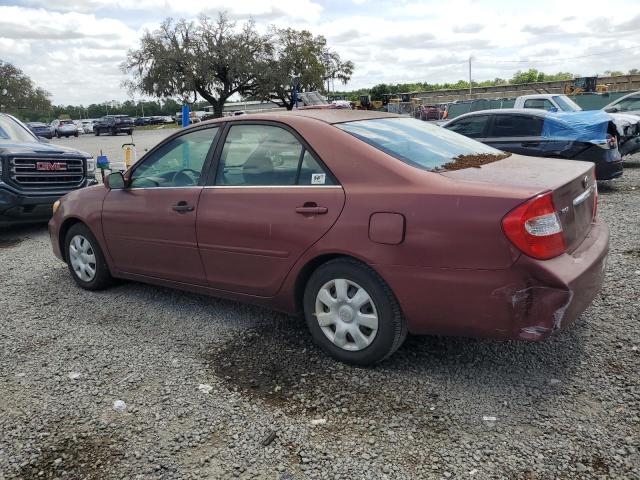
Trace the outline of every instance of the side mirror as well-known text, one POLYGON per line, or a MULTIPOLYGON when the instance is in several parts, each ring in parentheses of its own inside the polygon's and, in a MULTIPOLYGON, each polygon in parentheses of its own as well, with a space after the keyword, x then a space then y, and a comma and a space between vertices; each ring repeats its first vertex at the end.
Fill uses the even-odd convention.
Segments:
POLYGON ((108 189, 113 190, 121 190, 125 188, 125 180, 123 174, 120 172, 113 172, 106 177, 105 181, 105 185, 108 189))
POLYGON ((610 107, 606 109, 605 108, 605 112, 610 113, 615 113, 619 111, 620 110, 616 107, 610 107))
POLYGON ((45 137, 37 136, 39 142, 42 143, 46 144, 50 143, 48 139, 45 137))

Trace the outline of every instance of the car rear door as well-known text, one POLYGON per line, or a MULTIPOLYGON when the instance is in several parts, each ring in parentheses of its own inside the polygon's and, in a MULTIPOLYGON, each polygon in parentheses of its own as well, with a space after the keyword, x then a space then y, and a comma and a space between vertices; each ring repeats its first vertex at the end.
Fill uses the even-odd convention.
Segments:
POLYGON ((206 279, 197 244, 196 233, 196 219, 204 181, 203 175, 214 151, 219 127, 208 127, 188 131, 161 144, 135 166, 130 175, 130 185, 122 190, 112 190, 107 194, 103 206, 102 222, 108 250, 118 270, 124 272, 192 284, 206 285, 206 279))
POLYGON ((483 142, 492 146, 497 149, 522 155, 537 156, 545 156, 546 140, 542 137, 543 117, 535 115, 504 113, 493 114, 487 135, 483 142))
POLYGON ((269 297, 276 294, 288 273, 302 254, 325 234, 337 220, 343 207, 345 197, 342 187, 298 134, 284 125, 271 122, 232 122, 227 128, 224 140, 219 144, 209 186, 204 187, 198 210, 197 235, 200 252, 209 286, 221 290, 257 296, 269 297))
POLYGON ((488 125, 491 116, 478 114, 479 115, 470 115, 454 120, 446 126, 447 129, 482 142, 486 136, 488 125))

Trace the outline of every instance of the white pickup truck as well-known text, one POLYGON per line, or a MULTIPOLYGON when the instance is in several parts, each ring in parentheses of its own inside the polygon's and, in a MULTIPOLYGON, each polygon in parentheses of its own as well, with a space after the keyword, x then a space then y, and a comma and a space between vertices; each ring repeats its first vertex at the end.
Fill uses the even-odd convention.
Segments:
MULTIPOLYGON (((615 123, 618 134, 618 146, 621 156, 630 155, 640 151, 640 117, 632 114, 614 113, 609 113, 615 123)), ((517 97, 513 108, 536 109, 557 111, 564 112, 573 112, 582 111, 582 108, 566 95, 560 94, 531 94, 517 97)))

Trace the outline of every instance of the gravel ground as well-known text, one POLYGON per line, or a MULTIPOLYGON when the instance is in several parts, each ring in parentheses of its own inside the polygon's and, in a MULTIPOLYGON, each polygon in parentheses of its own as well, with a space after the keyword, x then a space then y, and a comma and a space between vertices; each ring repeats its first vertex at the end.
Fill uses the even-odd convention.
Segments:
POLYGON ((389 360, 373 369, 352 368, 324 357, 312 344, 300 321, 267 310, 136 283, 125 283, 99 294, 77 289, 64 266, 52 256, 45 227, 23 227, 0 232, 0 478, 275 479, 385 479, 502 478, 507 479, 640 478, 640 359, 638 283, 640 279, 640 158, 628 163, 624 178, 601 188, 600 214, 612 229, 611 253, 603 292, 573 327, 539 344, 438 337, 412 338, 389 360), (114 409, 115 401, 125 401, 124 409, 114 409))

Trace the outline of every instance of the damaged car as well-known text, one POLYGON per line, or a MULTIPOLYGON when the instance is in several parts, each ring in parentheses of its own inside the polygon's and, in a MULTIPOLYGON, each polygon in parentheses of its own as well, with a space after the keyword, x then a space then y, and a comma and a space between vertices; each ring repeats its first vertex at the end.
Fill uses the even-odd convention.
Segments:
POLYGON ((460 116, 442 125, 447 129, 469 137, 501 150, 528 156, 587 161, 595 163, 596 180, 610 180, 623 175, 623 164, 620 149, 618 127, 608 114, 600 111, 556 112, 534 109, 498 109, 472 112, 460 116))
POLYGON ((77 285, 88 290, 101 290, 120 278, 258 304, 304 318, 314 341, 330 356, 352 364, 369 365, 387 358, 402 345, 407 333, 460 335, 538 341, 571 324, 590 304, 602 285, 609 243, 608 227, 596 216, 597 196, 593 162, 565 161, 505 153, 477 141, 419 120, 381 112, 333 109, 290 111, 215 119, 181 130, 157 145, 125 173, 111 172, 104 185, 73 192, 56 202, 49 230, 53 252, 64 262, 77 285))

